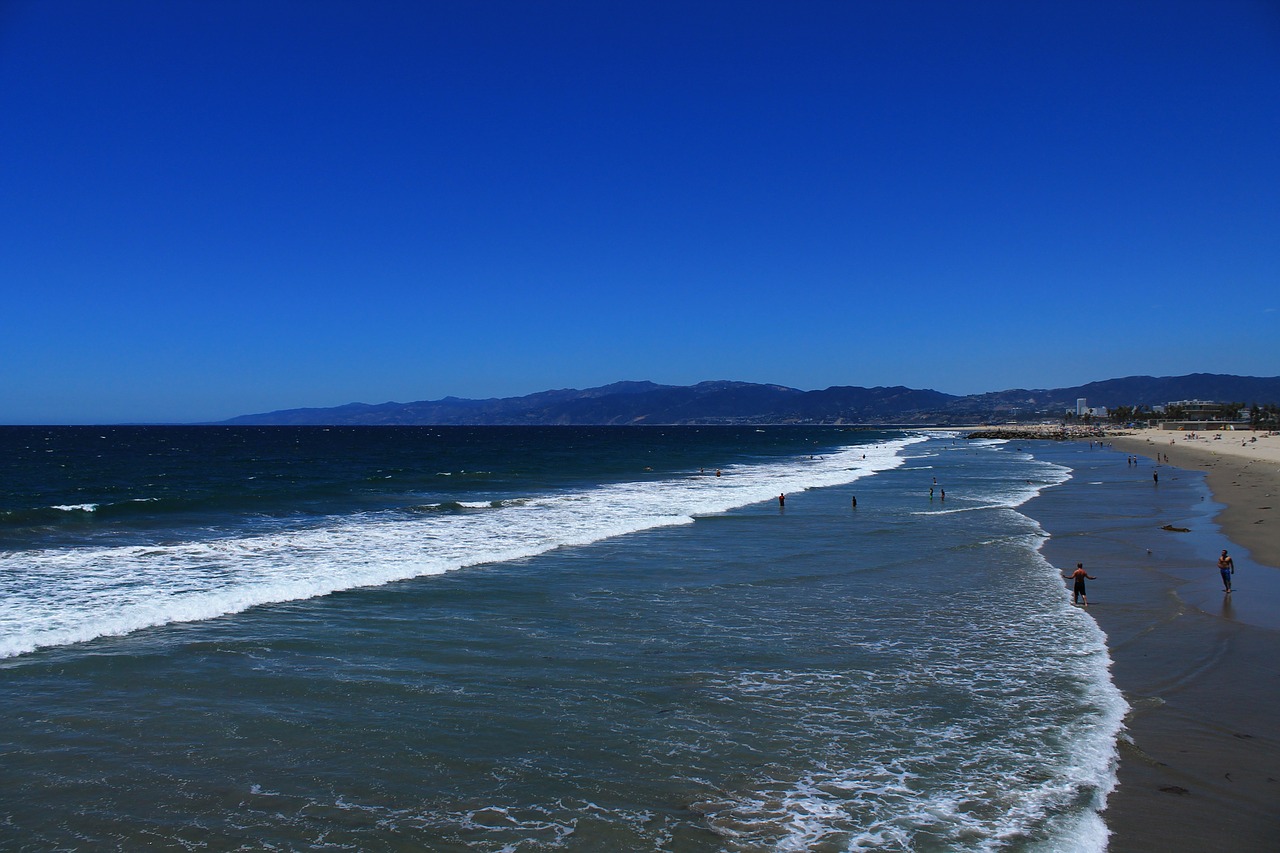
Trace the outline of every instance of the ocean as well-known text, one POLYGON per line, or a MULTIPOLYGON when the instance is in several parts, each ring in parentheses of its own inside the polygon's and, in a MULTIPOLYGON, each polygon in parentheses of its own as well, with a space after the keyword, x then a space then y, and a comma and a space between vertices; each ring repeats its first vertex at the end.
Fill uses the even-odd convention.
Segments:
POLYGON ((1099 811, 1115 781, 1116 743, 1127 706, 1111 680, 1104 636, 1041 553, 1048 535, 1025 505, 1072 480, 1072 454, 926 432, 816 427, 2 427, 0 431, 0 691, 6 734, 0 741, 0 848, 8 850, 263 850, 599 851, 1104 850, 1107 836, 1099 811))

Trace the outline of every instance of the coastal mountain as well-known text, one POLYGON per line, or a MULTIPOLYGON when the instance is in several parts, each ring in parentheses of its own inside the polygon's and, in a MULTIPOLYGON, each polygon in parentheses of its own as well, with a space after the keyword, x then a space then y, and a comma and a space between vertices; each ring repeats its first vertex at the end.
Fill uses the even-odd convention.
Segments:
POLYGON ((1134 376, 1057 389, 1017 389, 964 396, 902 387, 835 386, 822 390, 804 391, 783 386, 730 381, 709 381, 690 386, 662 385, 645 381, 627 381, 584 390, 570 389, 550 390, 520 397, 477 400, 449 397, 433 401, 372 404, 356 403, 330 408, 304 408, 241 416, 222 422, 226 425, 555 425, 686 424, 942 424, 991 420, 1009 420, 1059 415, 1084 397, 1090 406, 1150 406, 1191 399, 1262 404, 1280 402, 1280 377, 1266 378, 1211 374, 1193 374, 1179 377, 1134 376))
POLYGON ((782 386, 726 381, 710 381, 691 386, 672 386, 646 382, 623 382, 585 390, 552 390, 514 398, 474 400, 449 397, 439 400, 407 403, 353 404, 328 409, 297 409, 237 417, 222 423, 230 425, 527 425, 554 424, 577 425, 662 424, 866 423, 893 421, 908 412, 936 411, 959 398, 939 392, 898 387, 887 388, 835 387, 820 391, 803 391, 782 386))

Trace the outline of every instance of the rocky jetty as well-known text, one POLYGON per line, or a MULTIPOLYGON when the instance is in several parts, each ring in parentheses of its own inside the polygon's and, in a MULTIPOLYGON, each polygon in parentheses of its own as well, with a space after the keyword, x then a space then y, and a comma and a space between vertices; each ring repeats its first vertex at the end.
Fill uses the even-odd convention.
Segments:
POLYGON ((968 433, 967 438, 974 439, 1041 440, 1059 440, 1098 439, 1110 434, 1116 434, 1097 426, 1049 424, 1009 425, 979 429, 968 433))

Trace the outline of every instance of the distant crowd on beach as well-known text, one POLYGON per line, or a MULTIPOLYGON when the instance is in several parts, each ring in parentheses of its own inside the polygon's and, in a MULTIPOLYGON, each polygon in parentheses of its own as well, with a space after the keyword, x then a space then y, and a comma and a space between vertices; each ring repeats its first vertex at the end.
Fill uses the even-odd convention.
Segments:
MULTIPOLYGON (((1183 440, 1205 440, 1205 437, 1193 432, 1183 435, 1183 440)), ((1255 435, 1247 438, 1241 438, 1241 446, 1244 447, 1251 443, 1257 443, 1258 437, 1255 435)), ((1220 432, 1213 435, 1212 440, 1221 441, 1224 435, 1220 432)), ((1264 434, 1264 437, 1273 437, 1280 433, 1270 432, 1264 434)), ((1170 437, 1170 444, 1176 444, 1176 440, 1170 437)))

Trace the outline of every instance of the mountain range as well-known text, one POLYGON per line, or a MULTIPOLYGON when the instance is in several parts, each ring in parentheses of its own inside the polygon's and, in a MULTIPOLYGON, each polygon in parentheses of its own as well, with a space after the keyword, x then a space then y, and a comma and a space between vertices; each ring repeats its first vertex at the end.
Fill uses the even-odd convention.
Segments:
POLYGON ((1254 377, 1214 374, 1193 374, 1179 377, 1134 376, 1057 389, 1016 389, 963 396, 897 386, 887 387, 834 386, 823 390, 805 391, 783 386, 731 381, 709 381, 690 386, 663 385, 645 381, 626 381, 589 389, 550 390, 519 397, 475 400, 451 397, 433 401, 373 404, 355 403, 329 408, 303 408, 240 416, 220 423, 227 425, 556 425, 697 424, 902 424, 935 425, 1035 419, 1061 415, 1084 397, 1092 407, 1151 406, 1190 399, 1264 404, 1280 402, 1280 377, 1254 377))

